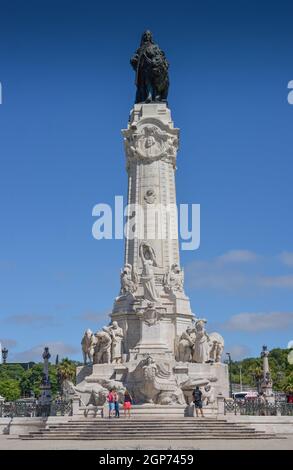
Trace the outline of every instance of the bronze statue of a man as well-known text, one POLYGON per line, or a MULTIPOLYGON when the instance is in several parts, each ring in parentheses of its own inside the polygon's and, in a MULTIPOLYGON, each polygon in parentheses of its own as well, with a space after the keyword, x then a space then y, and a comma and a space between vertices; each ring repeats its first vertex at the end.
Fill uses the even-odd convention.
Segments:
POLYGON ((136 73, 136 82, 137 90, 135 103, 166 102, 167 98, 169 85, 168 68, 169 65, 167 61, 164 53, 153 40, 152 33, 148 30, 143 33, 140 46, 130 61, 131 64, 136 73))

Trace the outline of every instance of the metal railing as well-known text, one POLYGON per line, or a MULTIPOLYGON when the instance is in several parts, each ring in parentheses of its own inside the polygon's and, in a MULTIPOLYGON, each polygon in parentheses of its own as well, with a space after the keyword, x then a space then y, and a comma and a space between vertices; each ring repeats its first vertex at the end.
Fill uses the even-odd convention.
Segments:
POLYGON ((284 402, 276 402, 272 403, 260 401, 256 399, 257 400, 246 400, 242 401, 234 400, 224 400, 224 414, 232 413, 236 415, 243 415, 266 416, 293 416, 293 404, 284 402))
POLYGON ((6 402, 0 403, 0 417, 37 417, 60 416, 72 416, 72 400, 55 400, 50 403, 52 404, 46 405, 38 404, 37 401, 32 401, 28 402, 26 401, 19 400, 12 402, 6 402))

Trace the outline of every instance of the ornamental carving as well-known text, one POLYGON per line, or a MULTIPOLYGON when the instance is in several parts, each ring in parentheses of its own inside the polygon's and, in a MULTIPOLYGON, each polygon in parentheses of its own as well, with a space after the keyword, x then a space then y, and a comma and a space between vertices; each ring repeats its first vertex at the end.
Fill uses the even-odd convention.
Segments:
POLYGON ((148 189, 145 194, 144 197, 144 199, 147 204, 151 204, 155 203, 156 199, 156 193, 154 189, 148 189))
POLYGON ((144 310, 142 318, 143 318, 144 323, 148 326, 152 326, 156 324, 157 324, 161 317, 160 311, 159 313, 154 306, 154 304, 150 304, 148 308, 144 310))
POLYGON ((126 153, 129 159, 139 160, 145 163, 150 163, 155 160, 162 159, 171 163, 175 166, 176 156, 178 145, 178 139, 177 134, 159 128, 158 126, 148 122, 148 123, 143 124, 138 128, 135 126, 124 132, 126 153))

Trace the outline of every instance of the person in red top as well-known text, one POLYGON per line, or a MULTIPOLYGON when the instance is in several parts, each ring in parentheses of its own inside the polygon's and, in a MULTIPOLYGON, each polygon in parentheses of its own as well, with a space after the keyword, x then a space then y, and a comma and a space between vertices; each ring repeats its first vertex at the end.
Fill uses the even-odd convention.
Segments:
POLYGON ((290 392, 287 396, 287 403, 289 404, 293 404, 293 393, 291 394, 290 392))
POLYGON ((124 410, 124 416, 125 418, 128 414, 128 418, 130 418, 130 413, 132 402, 132 398, 130 394, 127 390, 125 390, 124 397, 124 406, 123 404, 124 410))
POLYGON ((109 418, 111 418, 112 412, 115 411, 115 407, 114 398, 113 389, 111 389, 108 394, 107 399, 109 407, 109 418))

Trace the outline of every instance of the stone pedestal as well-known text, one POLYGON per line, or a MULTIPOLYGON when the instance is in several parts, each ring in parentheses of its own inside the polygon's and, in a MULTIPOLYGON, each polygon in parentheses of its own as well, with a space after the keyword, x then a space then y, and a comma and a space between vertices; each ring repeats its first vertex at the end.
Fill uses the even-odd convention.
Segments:
POLYGON ((40 386, 41 394, 40 393, 39 404, 40 404, 44 407, 50 407, 52 399, 51 386, 50 380, 49 377, 49 360, 51 356, 48 347, 44 347, 44 351, 42 356, 44 361, 43 364, 43 375, 42 382, 40 386))
POLYGON ((262 349, 261 356, 263 360, 263 377, 261 383, 261 390, 265 396, 268 402, 270 402, 274 403, 275 400, 273 392, 273 384, 270 372, 268 357, 269 357, 269 352, 267 348, 268 347, 264 345, 262 349))
POLYGON ((137 313, 140 323, 140 339, 133 350, 131 351, 130 358, 142 358, 146 354, 150 354, 154 357, 162 356, 167 358, 169 355, 171 360, 171 350, 169 350, 167 344, 162 341, 164 324, 161 320, 161 315, 159 311, 154 308, 148 308, 137 313))

